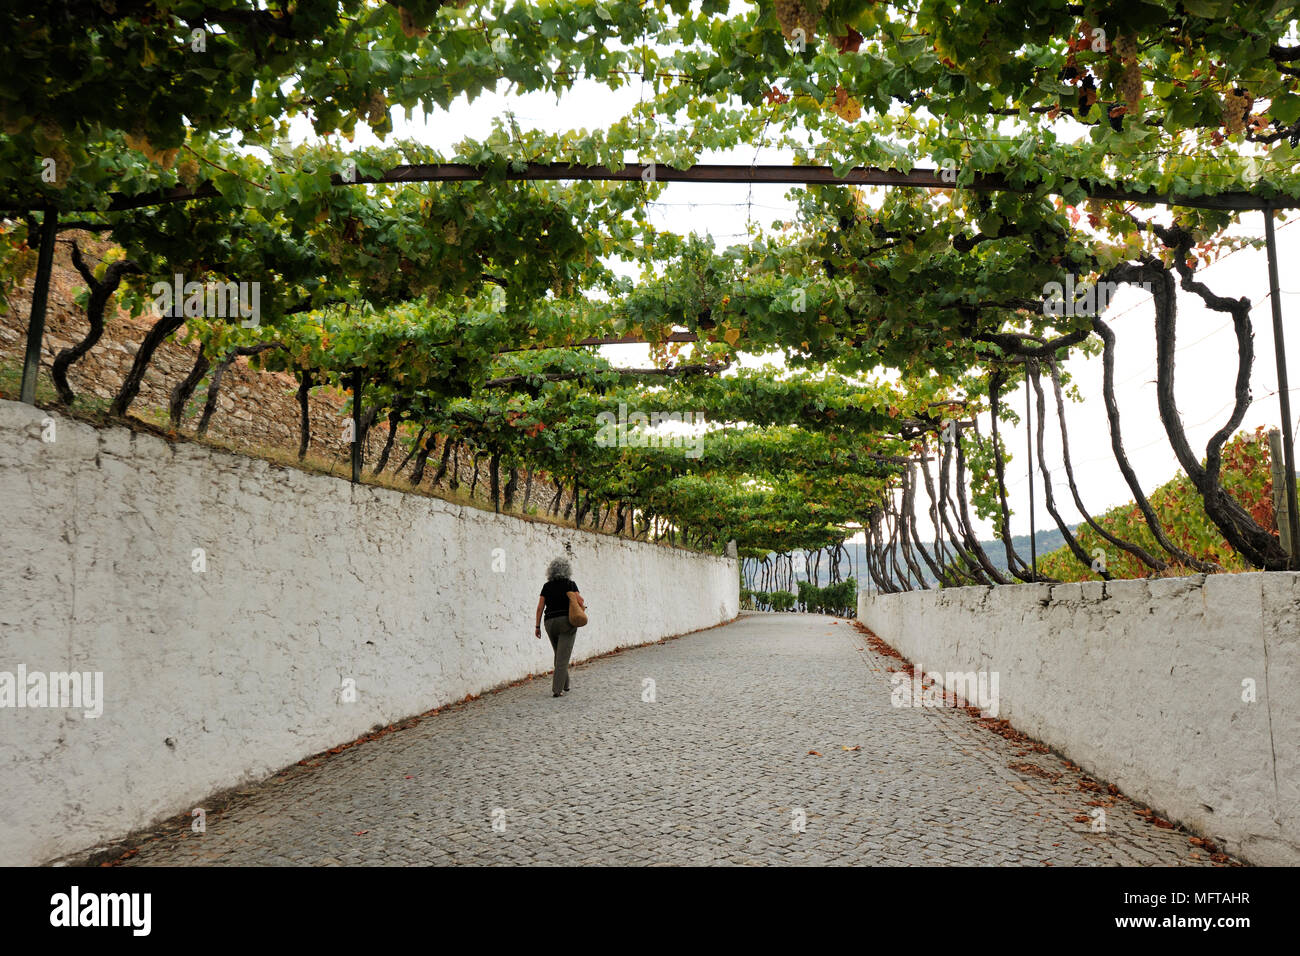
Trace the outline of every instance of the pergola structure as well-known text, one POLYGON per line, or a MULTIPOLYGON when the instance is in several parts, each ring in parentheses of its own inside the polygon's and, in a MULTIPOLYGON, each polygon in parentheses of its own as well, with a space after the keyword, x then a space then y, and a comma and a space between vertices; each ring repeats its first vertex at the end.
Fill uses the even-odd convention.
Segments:
MULTIPOLYGON (((397 165, 378 177, 352 171, 330 177, 334 186, 482 181, 551 181, 570 180, 813 185, 1030 192, 1032 188, 1011 183, 1002 174, 978 174, 962 184, 953 170, 920 169, 906 170, 859 167, 838 174, 829 166, 698 164, 682 169, 654 164, 628 164, 618 169, 609 166, 535 162, 493 171, 463 163, 397 165)), ((1300 197, 1262 197, 1242 191, 1198 196, 1153 193, 1118 184, 1082 180, 1073 183, 1090 198, 1193 208, 1263 212, 1282 434, 1286 500, 1292 553, 1291 567, 1300 571, 1300 504, 1297 500, 1295 451, 1280 297, 1273 210, 1300 208, 1300 197)), ((5 212, 43 212, 41 239, 32 298, 20 400, 34 405, 58 218, 58 210, 41 204, 5 212)), ((85 212, 113 212, 202 199, 219 194, 210 181, 192 188, 178 187, 130 196, 114 193, 105 209, 85 212)), ((546 348, 630 344, 644 341, 634 336, 588 338, 565 345, 522 346, 511 351, 546 348)), ((1032 439, 1030 445, 1030 509, 1031 549, 1034 529, 1032 439)), ((359 443, 353 442, 352 481, 360 480, 359 443)), ((694 333, 675 333, 668 341, 687 342, 698 340, 694 333)), ((360 375, 353 379, 354 396, 360 389, 360 375)), ((353 401, 354 417, 359 415, 360 401, 353 401)))

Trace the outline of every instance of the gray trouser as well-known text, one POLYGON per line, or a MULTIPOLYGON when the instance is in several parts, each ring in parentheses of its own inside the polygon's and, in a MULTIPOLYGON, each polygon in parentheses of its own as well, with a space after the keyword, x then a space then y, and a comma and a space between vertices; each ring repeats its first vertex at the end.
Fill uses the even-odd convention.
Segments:
POLYGON ((555 661, 552 687, 553 695, 569 689, 569 677, 568 672, 569 662, 577 632, 576 628, 569 623, 567 616, 557 616, 546 619, 544 623, 546 631, 555 652, 555 661))

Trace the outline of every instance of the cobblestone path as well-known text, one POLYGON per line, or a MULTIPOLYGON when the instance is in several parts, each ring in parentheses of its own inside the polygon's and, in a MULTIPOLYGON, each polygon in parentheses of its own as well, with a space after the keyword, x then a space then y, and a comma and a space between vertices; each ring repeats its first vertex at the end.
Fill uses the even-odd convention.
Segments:
POLYGON ((126 862, 132 865, 241 864, 624 864, 1209 865, 1208 854, 1190 844, 1186 833, 1154 827, 1121 795, 1107 811, 1107 833, 1091 833, 1087 800, 1108 799, 1056 756, 995 735, 962 710, 894 708, 891 704, 889 659, 874 652, 849 622, 800 614, 745 615, 733 624, 592 661, 573 670, 571 694, 556 700, 542 678, 449 708, 417 724, 258 784, 207 817, 207 832, 165 831, 126 862))

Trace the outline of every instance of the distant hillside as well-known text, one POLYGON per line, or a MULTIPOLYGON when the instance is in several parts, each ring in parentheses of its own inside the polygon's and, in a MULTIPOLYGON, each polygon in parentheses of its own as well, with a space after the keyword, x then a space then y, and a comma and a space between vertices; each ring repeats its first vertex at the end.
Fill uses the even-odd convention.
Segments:
MULTIPOLYGON (((1065 546, 1064 536, 1054 527, 1050 530, 1038 530, 1035 535, 1038 556, 1040 558, 1065 546)), ((1006 570, 1006 558, 1005 549, 1001 541, 996 539, 987 539, 980 542, 992 565, 1001 570, 1006 570)), ((852 559, 853 573, 862 585, 864 579, 865 545, 861 543, 845 545, 852 559)), ((1015 535, 1012 539, 1014 549, 1026 562, 1030 562, 1030 539, 1028 535, 1015 535)), ((823 558, 817 585, 829 584, 829 575, 823 558)), ((917 560, 925 571, 927 581, 932 584, 935 580, 918 555, 917 560)), ((806 572, 796 572, 796 578, 802 580, 811 580, 806 572)), ((848 575, 848 561, 846 558, 841 571, 842 575, 848 575)), ((928 549, 932 547, 933 539, 923 541, 928 549)), ((1072 532, 1078 529, 1076 525, 1071 527, 1072 532)), ((902 556, 900 551, 899 560, 902 567, 902 556)))

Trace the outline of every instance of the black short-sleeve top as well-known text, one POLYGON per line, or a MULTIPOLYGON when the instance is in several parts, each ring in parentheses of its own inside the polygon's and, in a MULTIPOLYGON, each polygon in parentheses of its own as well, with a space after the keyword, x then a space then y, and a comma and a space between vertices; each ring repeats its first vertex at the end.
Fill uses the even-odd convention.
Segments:
POLYGON ((569 605, 567 593, 578 591, 578 587, 572 579, 556 579, 547 581, 542 587, 541 595, 545 600, 545 607, 544 618, 549 618, 568 615, 569 605))

